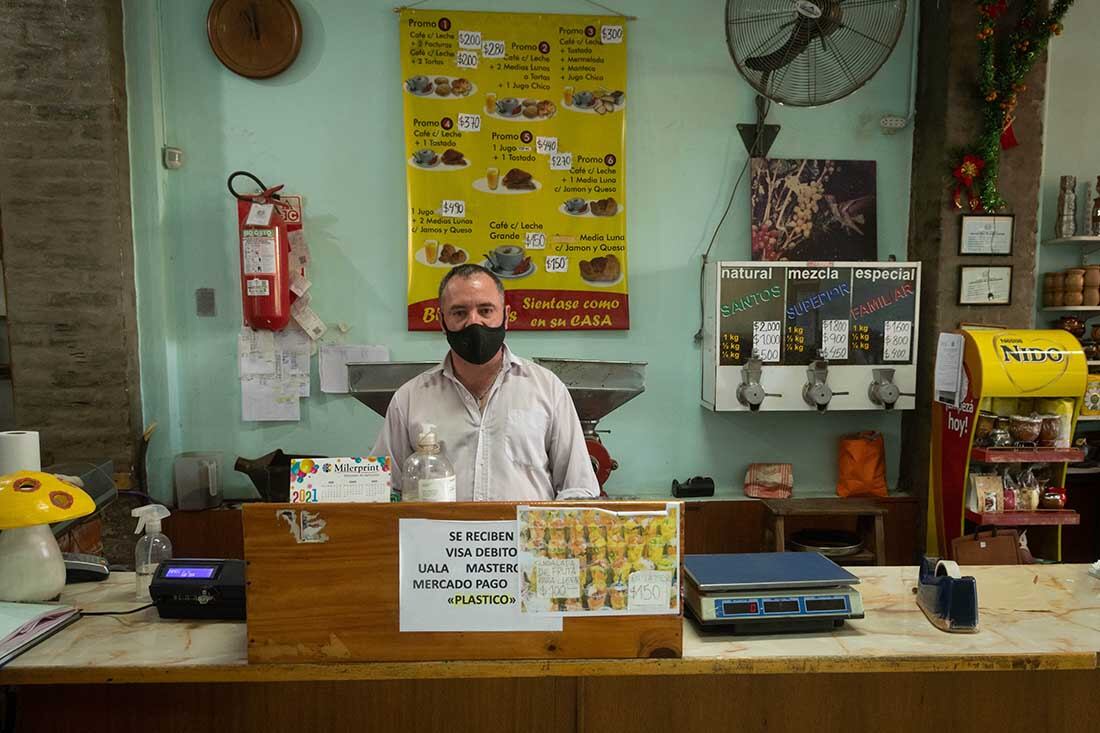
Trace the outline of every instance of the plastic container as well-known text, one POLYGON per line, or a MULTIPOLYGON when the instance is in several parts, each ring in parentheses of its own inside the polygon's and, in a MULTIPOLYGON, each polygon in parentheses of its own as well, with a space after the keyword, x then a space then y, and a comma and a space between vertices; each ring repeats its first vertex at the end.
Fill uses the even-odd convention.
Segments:
POLYGON ((161 532, 161 521, 171 514, 163 505, 151 504, 133 509, 131 514, 138 519, 136 534, 144 533, 135 546, 135 588, 137 600, 150 602, 149 586, 160 563, 172 558, 172 546, 168 537, 161 532))
POLYGON ((436 427, 431 424, 424 424, 418 439, 417 451, 406 459, 403 469, 402 501, 442 502, 456 502, 456 476, 452 465, 443 452, 436 434, 436 427))

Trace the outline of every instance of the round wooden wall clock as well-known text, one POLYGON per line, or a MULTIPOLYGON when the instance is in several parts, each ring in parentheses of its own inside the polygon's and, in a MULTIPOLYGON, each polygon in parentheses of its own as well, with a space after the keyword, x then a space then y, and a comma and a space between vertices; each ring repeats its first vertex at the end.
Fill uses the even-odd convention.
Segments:
POLYGON ((214 0, 209 9, 207 20, 207 33, 212 50, 221 62, 232 71, 242 76, 255 79, 272 77, 286 70, 293 62, 299 53, 302 41, 302 29, 300 17, 291 0, 214 0))

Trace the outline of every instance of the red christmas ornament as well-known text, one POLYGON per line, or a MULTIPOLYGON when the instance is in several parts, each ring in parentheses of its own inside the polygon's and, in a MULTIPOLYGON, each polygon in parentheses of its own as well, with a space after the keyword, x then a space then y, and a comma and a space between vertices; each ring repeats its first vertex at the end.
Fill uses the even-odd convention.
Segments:
POLYGON ((968 188, 973 186, 974 179, 978 177, 985 166, 985 160, 975 155, 968 154, 964 156, 962 163, 953 170, 953 176, 961 183, 968 188))

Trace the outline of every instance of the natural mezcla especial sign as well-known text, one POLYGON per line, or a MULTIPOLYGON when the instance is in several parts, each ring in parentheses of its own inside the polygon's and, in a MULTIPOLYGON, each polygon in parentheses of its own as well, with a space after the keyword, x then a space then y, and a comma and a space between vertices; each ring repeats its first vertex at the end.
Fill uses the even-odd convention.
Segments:
POLYGON ((621 18, 602 16, 517 14, 411 10, 401 11, 400 30, 408 203, 408 330, 438 330, 438 283, 453 266, 473 262, 490 268, 504 282, 511 313, 509 328, 523 330, 625 329, 629 327, 625 209, 626 26, 621 18))
POLYGON ((400 630, 405 631, 561 631, 561 618, 533 616, 519 612, 519 568, 516 521, 443 521, 420 519, 399 519, 400 561, 400 630))

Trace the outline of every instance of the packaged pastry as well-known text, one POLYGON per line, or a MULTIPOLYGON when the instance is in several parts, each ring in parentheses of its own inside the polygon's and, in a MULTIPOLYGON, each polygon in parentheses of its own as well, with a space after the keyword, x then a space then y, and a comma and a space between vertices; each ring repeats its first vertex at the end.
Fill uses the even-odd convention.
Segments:
POLYGON ((980 513, 992 513, 1004 511, 1003 497, 1004 483, 1001 476, 996 474, 970 474, 970 489, 968 501, 968 505, 971 510, 980 513))
POLYGON ((610 588, 609 597, 611 608, 615 610, 625 610, 627 606, 627 596, 628 590, 627 585, 625 583, 617 583, 610 588))

